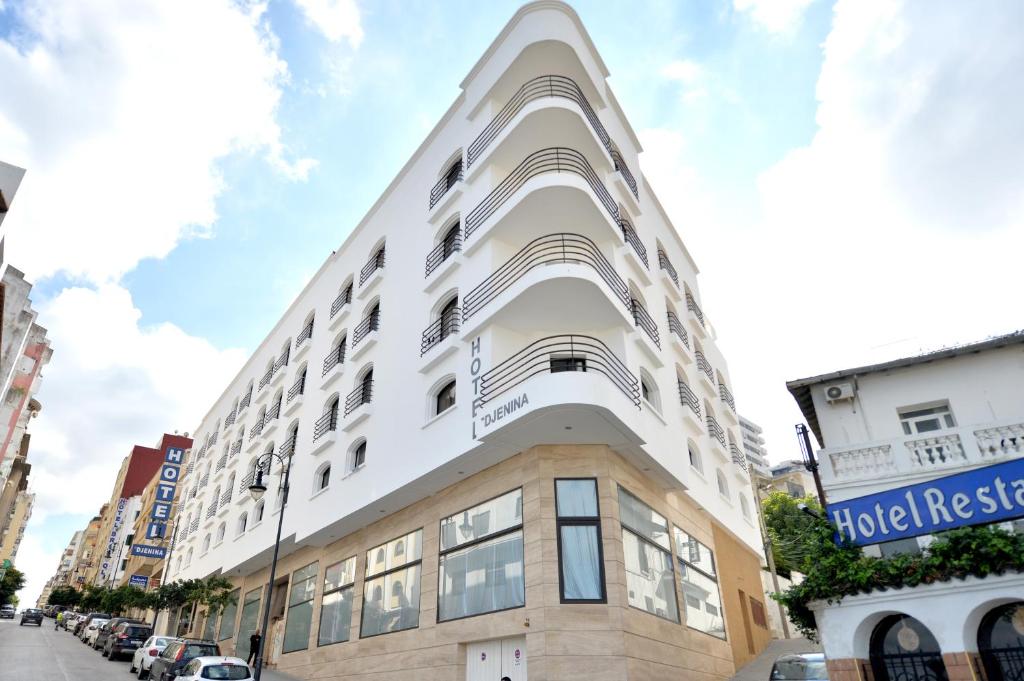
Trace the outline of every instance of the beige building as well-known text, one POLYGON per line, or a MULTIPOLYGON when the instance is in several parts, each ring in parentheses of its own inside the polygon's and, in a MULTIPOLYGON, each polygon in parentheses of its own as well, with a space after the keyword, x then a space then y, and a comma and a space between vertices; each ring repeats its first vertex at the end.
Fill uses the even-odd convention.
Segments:
POLYGON ((16 555, 30 517, 35 498, 35 494, 23 491, 18 493, 12 509, 9 514, 3 529, 0 533, 0 564, 6 559, 16 564, 16 555))
POLYGON ((90 574, 94 574, 92 567, 97 557, 97 543, 104 515, 108 506, 104 504, 101 508, 99 514, 91 519, 84 531, 73 562, 69 572, 68 582, 76 588, 81 589, 87 583, 93 583, 88 579, 90 574))
POLYGON ((817 496, 816 485, 813 476, 805 467, 802 461, 788 460, 771 467, 771 479, 765 482, 769 489, 775 491, 781 491, 793 497, 802 497, 808 495, 817 496))

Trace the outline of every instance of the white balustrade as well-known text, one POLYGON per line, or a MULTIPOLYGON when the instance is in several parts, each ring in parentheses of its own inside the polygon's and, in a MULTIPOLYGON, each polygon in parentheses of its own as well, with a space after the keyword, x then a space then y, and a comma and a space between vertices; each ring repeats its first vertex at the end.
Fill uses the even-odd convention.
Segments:
POLYGON ((998 459, 1006 457, 1020 456, 1024 455, 1024 424, 1013 424, 983 429, 974 431, 981 457, 985 459, 998 459))
POLYGON ((896 468, 891 446, 887 444, 886 445, 867 447, 858 449, 835 452, 829 454, 834 476, 838 479, 844 479, 881 476, 888 472, 894 472, 896 468))

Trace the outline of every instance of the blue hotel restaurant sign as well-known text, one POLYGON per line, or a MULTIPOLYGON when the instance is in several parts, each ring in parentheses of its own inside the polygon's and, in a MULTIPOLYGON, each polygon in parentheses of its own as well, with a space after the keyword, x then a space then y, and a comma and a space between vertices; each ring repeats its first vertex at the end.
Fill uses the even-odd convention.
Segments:
POLYGON ((827 505, 828 517, 842 535, 856 545, 866 545, 929 534, 964 526, 992 523, 1024 517, 1024 457, 1014 460, 887 491, 827 505))

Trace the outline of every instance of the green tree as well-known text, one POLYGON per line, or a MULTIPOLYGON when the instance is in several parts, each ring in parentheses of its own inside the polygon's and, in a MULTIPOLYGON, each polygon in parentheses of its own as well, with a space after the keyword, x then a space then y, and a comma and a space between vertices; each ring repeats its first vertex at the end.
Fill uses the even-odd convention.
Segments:
POLYGON ((824 516, 824 511, 817 499, 810 495, 800 498, 795 498, 783 492, 777 491, 770 493, 762 502, 763 516, 771 543, 777 571, 784 576, 789 576, 792 571, 807 572, 815 561, 819 547, 819 536, 823 521, 801 510, 799 506, 804 503, 807 508, 820 516, 824 516))
POLYGON ((74 607, 78 605, 82 596, 79 591, 69 586, 61 586, 53 590, 48 598, 47 605, 58 605, 70 607, 74 607))
POLYGON ((115 615, 120 615, 133 608, 148 608, 150 600, 146 592, 136 586, 124 585, 113 589, 109 589, 103 594, 101 604, 102 611, 115 615))
POLYGON ((104 597, 109 590, 108 588, 90 584, 86 584, 81 592, 80 605, 84 611, 98 611, 102 606, 104 597))
POLYGON ((6 571, 2 580, 0 580, 0 605, 9 604, 16 604, 17 600, 15 595, 24 585, 26 580, 24 574, 16 568, 11 565, 6 571))

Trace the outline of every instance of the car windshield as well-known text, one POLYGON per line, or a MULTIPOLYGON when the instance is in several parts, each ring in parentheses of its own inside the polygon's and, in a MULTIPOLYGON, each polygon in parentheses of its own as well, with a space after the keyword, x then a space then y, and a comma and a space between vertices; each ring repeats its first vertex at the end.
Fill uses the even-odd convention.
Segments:
POLYGON ((130 626, 124 628, 123 633, 136 638, 147 636, 152 633, 150 628, 141 626, 130 626))
POLYGON ((828 678, 825 660, 817 658, 789 658, 776 661, 772 670, 771 677, 772 681, 804 681, 828 678))
POLYGON ((188 644, 184 656, 188 658, 193 658, 203 656, 216 656, 219 652, 216 646, 205 644, 188 644))
POLYGON ((151 644, 158 647, 166 647, 174 639, 169 637, 157 637, 151 644))
POLYGON ((204 667, 201 674, 201 678, 234 681, 240 681, 250 678, 249 668, 246 666, 227 664, 216 664, 204 667))

